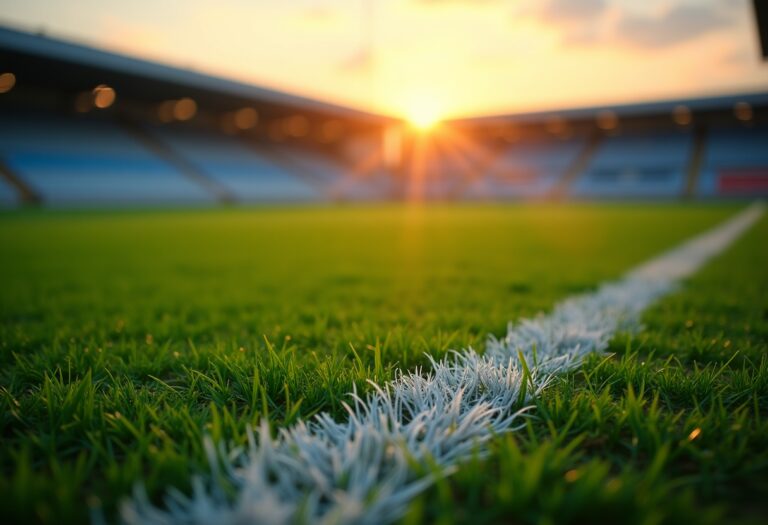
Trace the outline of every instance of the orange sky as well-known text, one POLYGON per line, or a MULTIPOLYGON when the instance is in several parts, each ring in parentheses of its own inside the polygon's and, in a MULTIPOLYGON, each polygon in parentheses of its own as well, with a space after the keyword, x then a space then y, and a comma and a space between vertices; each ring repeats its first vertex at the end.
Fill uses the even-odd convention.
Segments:
POLYGON ((33 30, 44 28, 52 35, 74 39, 92 45, 384 113, 459 116, 768 89, 768 64, 759 61, 750 0, 449 0, 227 0, 211 1, 99 0, 0 0, 1 23, 33 30))

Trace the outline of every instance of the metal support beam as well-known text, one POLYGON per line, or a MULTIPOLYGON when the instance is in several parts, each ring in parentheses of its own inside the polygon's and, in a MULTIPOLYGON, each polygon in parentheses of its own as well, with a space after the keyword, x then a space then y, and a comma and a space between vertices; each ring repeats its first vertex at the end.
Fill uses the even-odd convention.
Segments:
POLYGON ((706 148, 707 130, 704 125, 698 125, 693 132, 691 151, 686 171, 686 183, 683 196, 686 198, 694 198, 695 192, 698 182, 704 155, 706 148))
POLYGON ((581 174, 586 170, 602 140, 602 134, 595 130, 590 136, 577 157, 569 167, 550 193, 550 197, 556 199, 564 199, 568 197, 571 187, 581 174))
POLYGON ((0 158, 0 177, 10 185, 17 191, 22 203, 32 205, 36 205, 42 202, 41 196, 34 190, 20 177, 0 158))
POLYGON ((234 194, 227 188, 211 177, 201 169, 138 125, 126 120, 121 120, 120 123, 123 129, 154 154, 178 170, 181 174, 202 187, 215 196, 218 201, 224 203, 232 203, 237 200, 234 194))

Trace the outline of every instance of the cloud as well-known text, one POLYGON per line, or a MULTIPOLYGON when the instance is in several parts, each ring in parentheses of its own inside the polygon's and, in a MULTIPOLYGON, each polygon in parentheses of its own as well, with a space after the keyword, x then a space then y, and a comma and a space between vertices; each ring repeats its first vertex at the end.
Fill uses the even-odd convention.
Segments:
POLYGON ((735 21, 727 9, 719 4, 715 5, 695 4, 683 4, 670 7, 656 16, 644 16, 624 14, 617 22, 617 32, 622 40, 635 46, 646 48, 655 48, 675 45, 731 26, 735 21))
POLYGON ((559 33, 562 45, 609 44, 621 43, 639 48, 654 49, 676 45, 731 26, 735 23, 732 2, 721 0, 700 0, 694 4, 691 0, 669 0, 664 8, 652 14, 641 14, 631 9, 628 3, 615 0, 532 0, 521 5, 513 14, 517 17, 527 17, 559 33))
POLYGON ((514 19, 525 18, 531 19, 546 27, 556 30, 560 35, 563 44, 581 44, 594 42, 600 39, 603 29, 604 15, 608 7, 608 0, 533 0, 526 3, 521 4, 513 12, 514 19))
POLYGON ((751 66, 755 61, 755 57, 752 50, 740 48, 738 49, 732 50, 724 54, 720 62, 722 65, 732 67, 730 66, 736 67, 751 66))
POLYGON ((569 24, 589 22, 600 16, 607 6, 606 0, 538 0, 534 4, 524 8, 523 14, 527 11, 528 16, 532 16, 545 23, 552 24, 569 24))

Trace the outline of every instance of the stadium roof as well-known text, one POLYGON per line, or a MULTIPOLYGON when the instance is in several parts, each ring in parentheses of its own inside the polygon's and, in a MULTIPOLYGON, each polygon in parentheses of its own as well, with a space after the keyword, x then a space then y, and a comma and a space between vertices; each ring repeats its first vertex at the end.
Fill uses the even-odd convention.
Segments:
POLYGON ((5 55, 4 60, 13 62, 14 57, 19 59, 13 64, 17 70, 22 68, 49 84, 55 84, 66 89, 80 78, 100 75, 122 79, 121 92, 146 96, 148 92, 164 94, 172 87, 202 92, 222 98, 231 97, 238 99, 344 117, 379 120, 390 120, 383 116, 237 81, 101 50, 39 34, 33 34, 0 26, 0 52, 5 55), (163 84, 166 89, 147 89, 147 82, 163 84), (63 65, 69 67, 67 74, 61 74, 63 65), (46 74, 48 78, 40 78, 46 74))
MULTIPOLYGON (((79 44, 0 26, 0 50, 11 67, 42 84, 60 89, 81 90, 92 84, 112 82, 120 93, 138 99, 157 99, 176 97, 186 93, 212 105, 258 104, 288 109, 305 111, 372 122, 383 122, 400 120, 216 76, 100 50, 79 44)), ((762 92, 691 99, 678 99, 640 103, 516 113, 453 119, 453 123, 475 125, 506 123, 536 124, 554 118, 576 121, 593 119, 598 113, 610 111, 619 118, 669 115, 677 106, 686 106, 691 112, 730 111, 736 103, 745 102, 754 107, 768 107, 768 92, 762 92)))
POLYGON ((768 92, 716 96, 692 99, 677 99, 629 104, 598 106, 580 108, 504 114, 456 119, 451 122, 463 124, 492 124, 496 122, 539 123, 551 118, 560 118, 568 120, 591 120, 598 114, 609 111, 615 114, 619 118, 668 115, 677 107, 684 106, 693 112, 726 111, 731 111, 736 103, 746 103, 754 107, 768 107, 768 92))

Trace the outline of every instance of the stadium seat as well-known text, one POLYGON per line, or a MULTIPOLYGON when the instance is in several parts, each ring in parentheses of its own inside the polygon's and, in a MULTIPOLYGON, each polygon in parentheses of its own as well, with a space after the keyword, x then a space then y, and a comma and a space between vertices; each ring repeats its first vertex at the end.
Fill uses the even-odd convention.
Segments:
POLYGON ((698 195, 705 197, 723 196, 728 197, 768 196, 768 127, 742 127, 721 128, 713 129, 709 134, 701 172, 696 191, 698 195))
POLYGON ((323 192, 326 197, 333 200, 376 200, 388 195, 391 190, 392 179, 388 174, 378 170, 356 174, 354 168, 354 159, 346 164, 342 161, 336 161, 328 156, 316 151, 305 149, 300 149, 286 145, 269 145, 270 150, 282 157, 287 159, 298 169, 311 176, 323 186, 323 192))
POLYGON ((202 188, 159 159, 111 122, 82 118, 71 118, 47 114, 43 115, 21 115, 7 116, 0 119, 0 154, 7 164, 28 186, 42 197, 43 201, 50 204, 141 203, 197 203, 210 202, 213 198, 202 188))
POLYGON ((520 141, 505 147, 496 161, 491 166, 486 177, 475 177, 471 184, 467 187, 466 196, 470 198, 486 198, 490 197, 507 198, 542 197, 549 193, 565 174, 585 146, 585 138, 559 139, 553 138, 536 140, 530 139, 520 141))
POLYGON ((310 201, 322 199, 324 193, 317 187, 322 181, 315 184, 308 181, 312 175, 308 173, 303 177, 284 163, 253 148, 237 137, 216 134, 172 127, 155 127, 148 132, 169 147, 176 153, 194 165, 206 175, 229 190, 238 201, 250 202, 281 201, 310 201))
POLYGON ((481 169, 468 159, 463 159, 455 152, 450 154, 439 147, 436 147, 425 154, 425 159, 418 176, 407 177, 404 182, 406 195, 430 200, 441 200, 459 197, 466 197, 467 188, 478 175, 481 169))
POLYGON ((686 171, 692 143, 690 131, 665 131, 644 133, 634 132, 604 138, 583 174, 575 181, 571 188, 571 194, 578 197, 597 198, 605 197, 654 198, 671 198, 680 196, 685 189, 686 171))
POLYGON ((292 159, 309 173, 313 173, 327 184, 326 195, 330 198, 336 200, 370 201, 383 199, 391 196, 393 189, 393 180, 390 173, 377 166, 372 169, 366 169, 359 173, 355 169, 359 159, 352 158, 346 161, 336 161, 322 154, 311 151, 298 151, 294 148, 285 146, 276 148, 282 154, 292 159))

